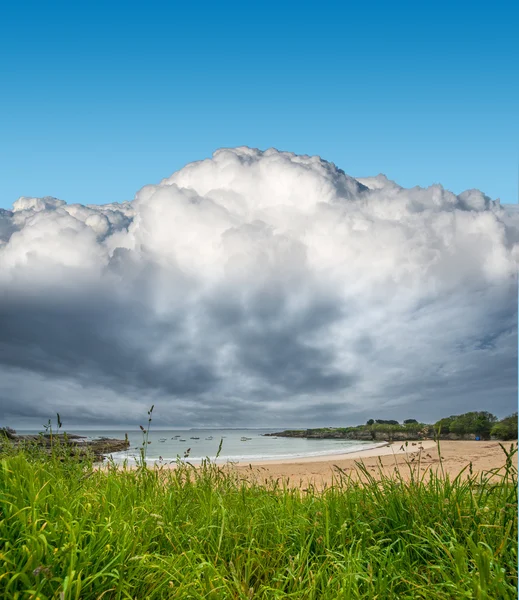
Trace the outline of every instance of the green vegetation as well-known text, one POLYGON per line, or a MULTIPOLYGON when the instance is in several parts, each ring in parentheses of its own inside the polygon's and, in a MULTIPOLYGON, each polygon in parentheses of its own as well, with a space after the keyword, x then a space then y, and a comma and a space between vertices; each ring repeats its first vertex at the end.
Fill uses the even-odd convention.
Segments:
POLYGON ((367 421, 366 425, 353 428, 347 428, 348 431, 363 431, 367 429, 374 431, 401 432, 409 431, 414 432, 424 431, 428 433, 434 432, 441 435, 455 434, 462 436, 471 434, 486 439, 495 438, 506 441, 518 439, 518 417, 517 412, 510 416, 498 421, 497 417, 486 411, 475 411, 457 415, 453 415, 439 420, 433 426, 418 422, 414 419, 406 419, 401 426, 397 421, 389 420, 371 419, 367 421), (377 424, 384 426, 377 428, 377 424))
POLYGON ((369 428, 376 432, 378 424, 384 426, 377 430, 389 432, 405 432, 405 431, 430 433, 434 432, 438 435, 456 434, 461 436, 472 435, 478 436, 482 439, 489 439, 493 437, 504 441, 517 439, 517 413, 498 421, 497 417, 486 411, 475 411, 458 415, 454 415, 439 420, 433 426, 417 422, 415 419, 406 419, 401 426, 396 421, 378 420, 370 419, 365 426, 359 426, 355 428, 359 431, 369 428))
POLYGON ((315 428, 304 430, 286 430, 282 432, 267 434, 268 435, 290 437, 327 438, 337 438, 370 440, 380 439, 375 434, 379 434, 390 440, 398 438, 397 434, 404 434, 403 439, 416 439, 426 437, 432 431, 432 427, 426 424, 418 422, 414 420, 410 420, 401 424, 394 420, 388 421, 370 419, 365 425, 342 427, 315 428))
POLYGON ((292 437, 327 438, 340 437, 365 440, 370 439, 404 440, 428 438, 448 438, 451 434, 462 437, 467 436, 478 437, 485 440, 493 438, 505 441, 517 439, 517 413, 498 421, 497 417, 486 411, 476 411, 448 417, 441 419, 433 425, 420 423, 415 419, 405 419, 401 425, 397 420, 369 419, 365 425, 346 427, 339 427, 319 428, 303 430, 288 430, 270 435, 292 437))
MULTIPOLYGON (((371 431, 392 432, 394 433, 399 432, 413 434, 417 435, 418 433, 428 429, 430 426, 423 423, 419 423, 415 421, 402 424, 397 423, 380 423, 375 420, 375 424, 370 427, 371 431)), ((366 427, 365 425, 360 427, 366 427)))
POLYGON ((517 440, 518 436, 518 414, 517 412, 512 415, 503 419, 497 423, 494 424, 491 431, 491 436, 503 440, 517 440))
POLYGON ((412 420, 410 421, 405 421, 404 424, 399 424, 398 421, 388 421, 376 420, 373 424, 369 425, 369 424, 358 426, 354 428, 349 428, 350 432, 369 432, 372 434, 372 438, 375 439, 375 434, 379 433, 385 436, 388 440, 392 440, 394 438, 398 438, 398 434, 403 434, 409 438, 407 439, 418 439, 427 436, 431 428, 429 425, 412 420))
POLYGON ((460 415, 454 415, 440 420, 434 426, 435 430, 444 434, 452 433, 459 434, 474 434, 484 439, 488 439, 491 437, 506 441, 509 440, 516 440, 518 436, 518 412, 499 421, 496 417, 490 413, 485 411, 480 412, 471 412, 460 415))
POLYGON ((455 415, 442 419, 435 424, 435 430, 444 433, 452 433, 460 435, 469 434, 473 434, 484 439, 489 439, 493 425, 497 421, 497 417, 486 411, 481 411, 477 412, 470 412, 460 415, 455 415))
MULTIPOLYGON (((401 476, 375 478, 361 466, 365 484, 357 483, 339 470, 334 484, 321 492, 310 489, 291 488, 276 481, 250 482, 207 461, 200 469, 180 464, 176 470, 146 468, 144 460, 135 471, 109 465, 107 471, 96 470, 56 445, 50 456, 39 453, 37 448, 21 449, 4 444, 0 464, 0 597, 4 599, 76 600, 101 599, 299 599, 454 599, 467 598, 508 600, 517 598, 517 486, 516 449, 504 449, 503 462, 507 464, 500 474, 471 475, 467 472, 453 479, 430 474, 407 481, 401 476)), ((143 459, 148 439, 144 429, 143 459)))

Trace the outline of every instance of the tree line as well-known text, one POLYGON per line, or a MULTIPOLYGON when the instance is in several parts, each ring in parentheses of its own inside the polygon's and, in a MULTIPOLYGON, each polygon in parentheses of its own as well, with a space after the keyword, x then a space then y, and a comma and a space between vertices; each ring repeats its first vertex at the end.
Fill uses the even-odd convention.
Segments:
MULTIPOLYGON (((447 434, 451 433, 459 435, 473 434, 484 439, 489 439, 493 437, 503 440, 508 440, 517 439, 518 435, 518 414, 517 412, 500 420, 494 415, 487 411, 473 411, 458 415, 453 415, 441 419, 432 426, 436 434, 447 434)), ((432 427, 419 422, 415 419, 405 419, 402 426, 397 420, 369 419, 365 425, 376 429, 380 429, 384 426, 405 430, 406 429, 413 430, 417 428, 432 427)))
POLYGON ((466 434, 474 434, 485 439, 495 437, 504 440, 518 439, 518 414, 517 412, 500 420, 492 414, 486 411, 480 411, 478 412, 470 412, 459 415, 454 415, 439 420, 434 426, 435 430, 442 433, 452 433, 461 435, 466 434))

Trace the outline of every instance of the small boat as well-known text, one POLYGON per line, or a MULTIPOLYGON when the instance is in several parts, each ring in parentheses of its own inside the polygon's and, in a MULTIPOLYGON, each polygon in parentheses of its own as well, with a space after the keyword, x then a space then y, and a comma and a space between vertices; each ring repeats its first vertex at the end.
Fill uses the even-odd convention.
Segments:
POLYGON ((190 439, 197 440, 201 438, 198 437, 190 437, 190 439))
POLYGON ((213 436, 208 436, 210 437, 204 438, 207 440, 213 440, 213 436))
POLYGON ((253 438, 249 438, 244 436, 245 437, 241 437, 241 441, 247 441, 252 439, 253 438))
POLYGON ((163 439, 159 439, 159 442, 165 442, 166 440, 166 438, 161 438, 163 439))
POLYGON ((180 439, 179 441, 183 442, 187 441, 185 439, 180 439))

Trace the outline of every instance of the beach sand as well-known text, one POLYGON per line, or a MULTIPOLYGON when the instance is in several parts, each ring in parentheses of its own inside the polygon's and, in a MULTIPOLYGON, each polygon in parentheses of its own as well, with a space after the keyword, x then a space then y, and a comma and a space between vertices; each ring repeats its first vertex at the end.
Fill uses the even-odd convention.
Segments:
MULTIPOLYGON (((378 478, 382 475, 394 475, 397 468, 404 479, 409 480, 413 470, 415 478, 419 473, 427 478, 430 471, 447 474, 451 477, 455 477, 466 467, 462 477, 468 477, 470 472, 469 463, 473 473, 479 473, 503 467, 507 458, 498 441, 444 441, 440 442, 441 462, 436 442, 429 440, 421 442, 395 442, 373 449, 347 454, 292 460, 255 462, 250 464, 237 463, 231 468, 235 469, 242 475, 258 482, 269 480, 283 481, 289 485, 303 488, 312 485, 319 489, 330 485, 335 477, 341 473, 357 478, 361 477, 356 463, 361 461, 370 474, 378 478)), ((511 446, 517 449, 517 441, 501 442, 508 452, 511 446)), ((517 468, 517 453, 514 457, 514 463, 517 468)))

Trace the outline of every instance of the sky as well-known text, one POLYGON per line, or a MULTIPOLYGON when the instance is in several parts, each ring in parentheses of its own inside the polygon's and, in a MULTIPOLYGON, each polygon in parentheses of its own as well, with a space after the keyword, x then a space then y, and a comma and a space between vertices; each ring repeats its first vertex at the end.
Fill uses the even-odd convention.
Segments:
POLYGON ((519 153, 518 9, 509 2, 336 3, 264 2, 257 6, 241 2, 140 2, 39 3, 22 1, 3 4, 0 22, 0 63, 2 86, 0 97, 0 207, 9 208, 19 196, 53 196, 71 203, 98 203, 131 200, 143 184, 157 182, 190 162, 210 157, 217 148, 245 146, 322 156, 356 177, 384 174, 406 187, 440 184, 457 194, 474 187, 503 202, 517 202, 519 153))
POLYGON ((308 7, 303 3, 239 3, 75 5, 19 2, 1 8, 0 49, 3 91, 0 101, 0 422, 15 427, 39 427, 58 411, 66 425, 98 427, 141 423, 152 403, 160 426, 321 426, 363 423, 369 418, 414 418, 428 422, 470 410, 489 410, 502 417, 517 409, 517 260, 519 256, 519 212, 498 204, 517 202, 519 118, 517 15, 506 4, 381 4, 308 7))

